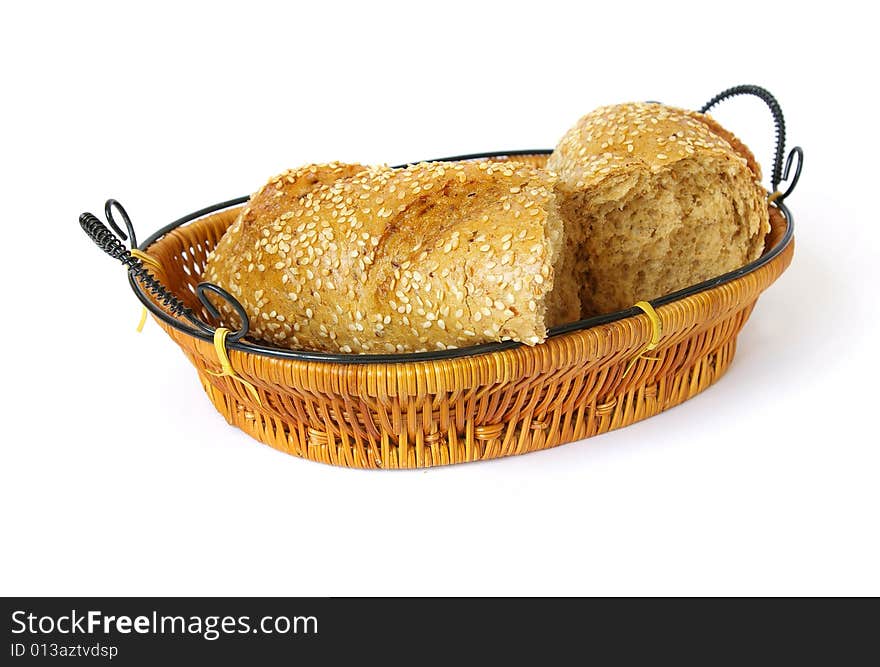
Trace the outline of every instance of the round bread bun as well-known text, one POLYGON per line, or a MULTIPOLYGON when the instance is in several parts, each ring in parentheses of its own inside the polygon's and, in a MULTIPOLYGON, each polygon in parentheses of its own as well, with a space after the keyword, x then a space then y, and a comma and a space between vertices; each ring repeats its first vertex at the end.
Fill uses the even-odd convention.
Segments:
POLYGON ((631 103, 602 107, 581 118, 564 136, 549 159, 547 167, 558 174, 557 193, 570 242, 578 247, 576 272, 581 283, 582 316, 587 316, 624 309, 641 300, 650 300, 738 268, 761 255, 769 225, 767 193, 760 184, 761 172, 751 152, 735 137, 707 115, 653 103, 631 103))
POLYGON ((546 171, 516 163, 421 163, 404 169, 335 164, 306 166, 275 177, 253 197, 210 255, 203 277, 230 291, 241 302, 251 321, 250 336, 281 347, 347 353, 396 353, 446 349, 494 341, 513 340, 532 345, 544 340, 549 326, 579 317, 577 287, 571 271, 558 268, 564 246, 564 233, 556 205, 553 179, 546 171))

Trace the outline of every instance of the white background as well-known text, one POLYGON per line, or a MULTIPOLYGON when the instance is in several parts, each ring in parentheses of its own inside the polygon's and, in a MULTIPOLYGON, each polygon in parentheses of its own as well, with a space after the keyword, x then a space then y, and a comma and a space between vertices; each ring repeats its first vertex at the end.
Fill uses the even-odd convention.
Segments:
MULTIPOLYGON (((524 3, 276 3, 5 3, 0 11, 2 91, 2 189, 6 208, 2 254, 2 460, 0 464, 0 594, 190 595, 533 594, 880 594, 878 519, 878 275, 876 35, 861 3, 650 3, 542 2, 524 3), (551 146, 577 118, 599 104, 651 98, 695 109, 723 87, 756 82, 775 92, 788 116, 789 143, 806 149, 804 177, 790 201, 798 227, 793 267, 760 299, 729 372, 714 388, 667 413, 609 435, 531 455, 425 471, 369 472, 334 468, 282 455, 228 426, 209 404, 189 363, 153 321, 137 335, 138 307, 121 268, 93 247, 77 227, 77 215, 117 196, 127 207, 141 236, 196 208, 254 190, 275 171, 311 161, 399 162, 479 150, 551 146)), ((720 107, 716 117, 750 143, 769 172, 770 118, 760 101, 742 98, 720 107)))

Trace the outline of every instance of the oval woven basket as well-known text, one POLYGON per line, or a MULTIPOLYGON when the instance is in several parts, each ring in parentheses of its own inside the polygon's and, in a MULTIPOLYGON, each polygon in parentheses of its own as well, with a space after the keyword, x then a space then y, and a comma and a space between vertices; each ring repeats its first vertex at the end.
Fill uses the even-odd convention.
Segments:
MULTIPOLYGON (((540 450, 587 438, 650 417, 699 393, 718 380, 733 360, 737 337, 761 293, 789 266, 794 251, 786 207, 771 206, 771 229, 763 258, 734 274, 653 302, 662 323, 662 336, 649 358, 641 354, 654 332, 650 318, 636 309, 574 324, 552 334, 545 343, 532 347, 515 344, 487 345, 441 354, 378 357, 287 353, 263 349, 243 342, 229 345, 228 356, 235 373, 257 388, 259 403, 241 381, 218 375, 219 357, 209 336, 193 334, 135 279, 131 283, 156 320, 193 363, 208 397, 228 422, 266 444, 292 455, 335 465, 365 468, 414 468, 488 459, 540 450)), ((208 323, 211 319, 195 294, 207 257, 240 209, 235 206, 168 226, 141 247, 162 266, 152 270, 165 287, 208 323)), ((516 159, 542 166, 547 155, 517 155, 516 159)))

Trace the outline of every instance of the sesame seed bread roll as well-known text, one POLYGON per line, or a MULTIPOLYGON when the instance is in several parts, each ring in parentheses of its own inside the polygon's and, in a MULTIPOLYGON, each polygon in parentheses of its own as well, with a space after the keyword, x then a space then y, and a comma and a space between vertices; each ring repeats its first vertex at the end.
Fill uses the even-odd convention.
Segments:
POLYGON ((287 173, 258 192, 209 257, 204 277, 235 294, 251 319, 250 336, 283 347, 345 353, 396 353, 446 349, 493 341, 514 340, 533 345, 544 340, 549 326, 579 317, 577 287, 570 272, 555 271, 564 243, 564 230, 556 207, 553 176, 542 170, 515 163, 423 163, 403 169, 334 165, 307 167, 287 173), (309 188, 292 185, 311 181, 309 188))
POLYGON ((560 209, 577 256, 575 272, 582 283, 581 298, 583 317, 628 308, 638 301, 653 299, 738 268, 760 256, 769 227, 768 195, 760 183, 761 173, 753 155, 741 142, 706 115, 652 103, 632 103, 601 107, 580 119, 561 140, 546 165, 558 174, 557 192, 560 198, 560 209))

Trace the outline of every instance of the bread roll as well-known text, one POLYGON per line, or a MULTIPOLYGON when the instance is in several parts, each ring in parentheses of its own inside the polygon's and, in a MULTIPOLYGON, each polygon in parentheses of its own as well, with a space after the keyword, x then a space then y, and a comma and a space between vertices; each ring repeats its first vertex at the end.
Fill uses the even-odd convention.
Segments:
POLYGON ((634 103, 603 107, 581 118, 556 147, 546 166, 558 174, 557 192, 570 243, 576 246, 576 272, 581 283, 582 317, 628 308, 640 300, 650 300, 738 268, 760 256, 769 226, 767 194, 760 184, 760 169, 748 149, 707 115, 651 103, 634 103))
POLYGON ((515 163, 424 163, 404 169, 335 164, 300 168, 277 177, 255 195, 209 257, 204 277, 236 295, 251 319, 250 336, 283 347, 347 353, 396 353, 446 349, 492 341, 513 340, 535 345, 545 339, 548 326, 578 318, 579 304, 573 272, 558 268, 565 235, 556 205, 552 177, 545 171, 515 163))

